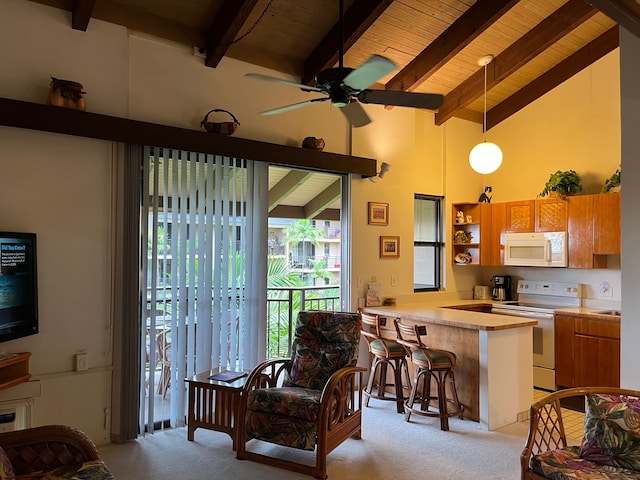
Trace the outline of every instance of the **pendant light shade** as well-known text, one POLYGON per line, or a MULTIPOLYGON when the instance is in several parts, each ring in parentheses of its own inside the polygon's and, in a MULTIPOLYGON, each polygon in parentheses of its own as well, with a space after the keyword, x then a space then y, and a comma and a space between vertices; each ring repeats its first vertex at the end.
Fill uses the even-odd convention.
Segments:
POLYGON ((501 149, 494 143, 486 142, 486 104, 487 82, 487 66, 493 59, 493 55, 487 55, 478 60, 478 64, 484 67, 484 98, 483 121, 483 141, 475 146, 471 151, 469 155, 469 162, 472 169, 478 173, 483 174, 487 174, 495 172, 501 165, 503 157, 501 149))
POLYGON ((501 165, 503 156, 500 148, 494 143, 485 141, 476 145, 471 151, 469 155, 469 162, 472 169, 481 174, 487 174, 495 172, 501 165))

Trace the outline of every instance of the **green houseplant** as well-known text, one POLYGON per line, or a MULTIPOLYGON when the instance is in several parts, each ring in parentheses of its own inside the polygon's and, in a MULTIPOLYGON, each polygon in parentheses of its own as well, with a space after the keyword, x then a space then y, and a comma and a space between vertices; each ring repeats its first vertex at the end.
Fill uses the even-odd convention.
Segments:
POLYGON ((558 196, 563 197, 567 195, 572 195, 582 191, 581 178, 574 170, 559 171, 559 170, 552 174, 551 174, 542 191, 538 196, 539 197, 547 196, 552 192, 556 192, 558 196))
POLYGON ((601 193, 608 193, 613 189, 621 185, 621 181, 620 177, 621 175, 621 171, 619 167, 605 182, 601 190, 601 193))

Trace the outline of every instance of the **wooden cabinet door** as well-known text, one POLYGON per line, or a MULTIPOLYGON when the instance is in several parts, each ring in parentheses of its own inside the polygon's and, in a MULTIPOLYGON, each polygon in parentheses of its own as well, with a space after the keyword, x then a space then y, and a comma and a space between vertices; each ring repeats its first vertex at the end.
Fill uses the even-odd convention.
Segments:
POLYGON ((491 204, 490 211, 491 224, 488 230, 489 234, 487 242, 488 246, 487 265, 493 265, 497 266, 504 265, 504 235, 506 227, 506 203, 497 203, 495 204, 491 204))
POLYGON ((594 268, 593 245, 593 195, 568 196, 568 268, 594 268))
POLYGON ((575 387, 588 386, 606 386, 619 387, 620 381, 620 341, 615 339, 589 336, 583 335, 575 335, 575 387))
POLYGON ((620 193, 608 193, 606 194, 594 195, 593 218, 594 229, 593 236, 593 248, 594 254, 599 255, 620 254, 620 193))
POLYGON ((574 387, 574 318, 558 315, 556 315, 554 323, 555 335, 555 364, 556 384, 563 387, 574 387))
POLYGON ((567 215, 568 209, 566 200, 558 198, 535 199, 535 232, 554 232, 567 230, 567 215))
POLYGON ((525 200, 523 201, 518 201, 506 202, 506 213, 505 232, 533 232, 535 228, 534 220, 535 216, 535 200, 525 200))

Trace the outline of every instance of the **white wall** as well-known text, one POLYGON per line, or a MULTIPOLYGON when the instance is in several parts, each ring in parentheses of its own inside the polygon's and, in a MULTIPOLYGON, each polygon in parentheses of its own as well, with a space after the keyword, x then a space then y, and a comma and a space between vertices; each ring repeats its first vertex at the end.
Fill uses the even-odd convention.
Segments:
POLYGON ((1 349, 10 352, 31 351, 30 368, 36 382, 41 384, 41 396, 35 399, 33 410, 33 423, 39 424, 64 422, 82 428, 98 443, 108 441, 108 431, 104 427, 104 410, 110 407, 111 325, 110 283, 111 239, 111 158, 110 143, 5 127, 0 127, 0 230, 33 232, 37 234, 38 264, 39 334, 1 344, 1 349), (90 372, 74 373, 74 354, 81 351, 88 352, 90 372), (60 390, 62 384, 72 388, 60 390))

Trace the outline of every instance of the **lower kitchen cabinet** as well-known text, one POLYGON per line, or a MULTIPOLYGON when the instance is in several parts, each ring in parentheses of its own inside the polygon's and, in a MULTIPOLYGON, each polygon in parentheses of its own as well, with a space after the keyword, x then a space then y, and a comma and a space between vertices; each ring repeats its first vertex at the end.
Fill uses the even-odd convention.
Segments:
POLYGON ((575 321, 574 317, 568 317, 560 315, 555 315, 554 327, 555 355, 555 366, 556 384, 565 387, 573 386, 575 384, 574 377, 574 349, 575 321))
POLYGON ((620 324, 619 319, 612 320, 602 316, 594 315, 580 315, 576 316, 561 314, 555 314, 555 336, 556 384, 562 387, 603 386, 619 387, 620 377, 620 324))

